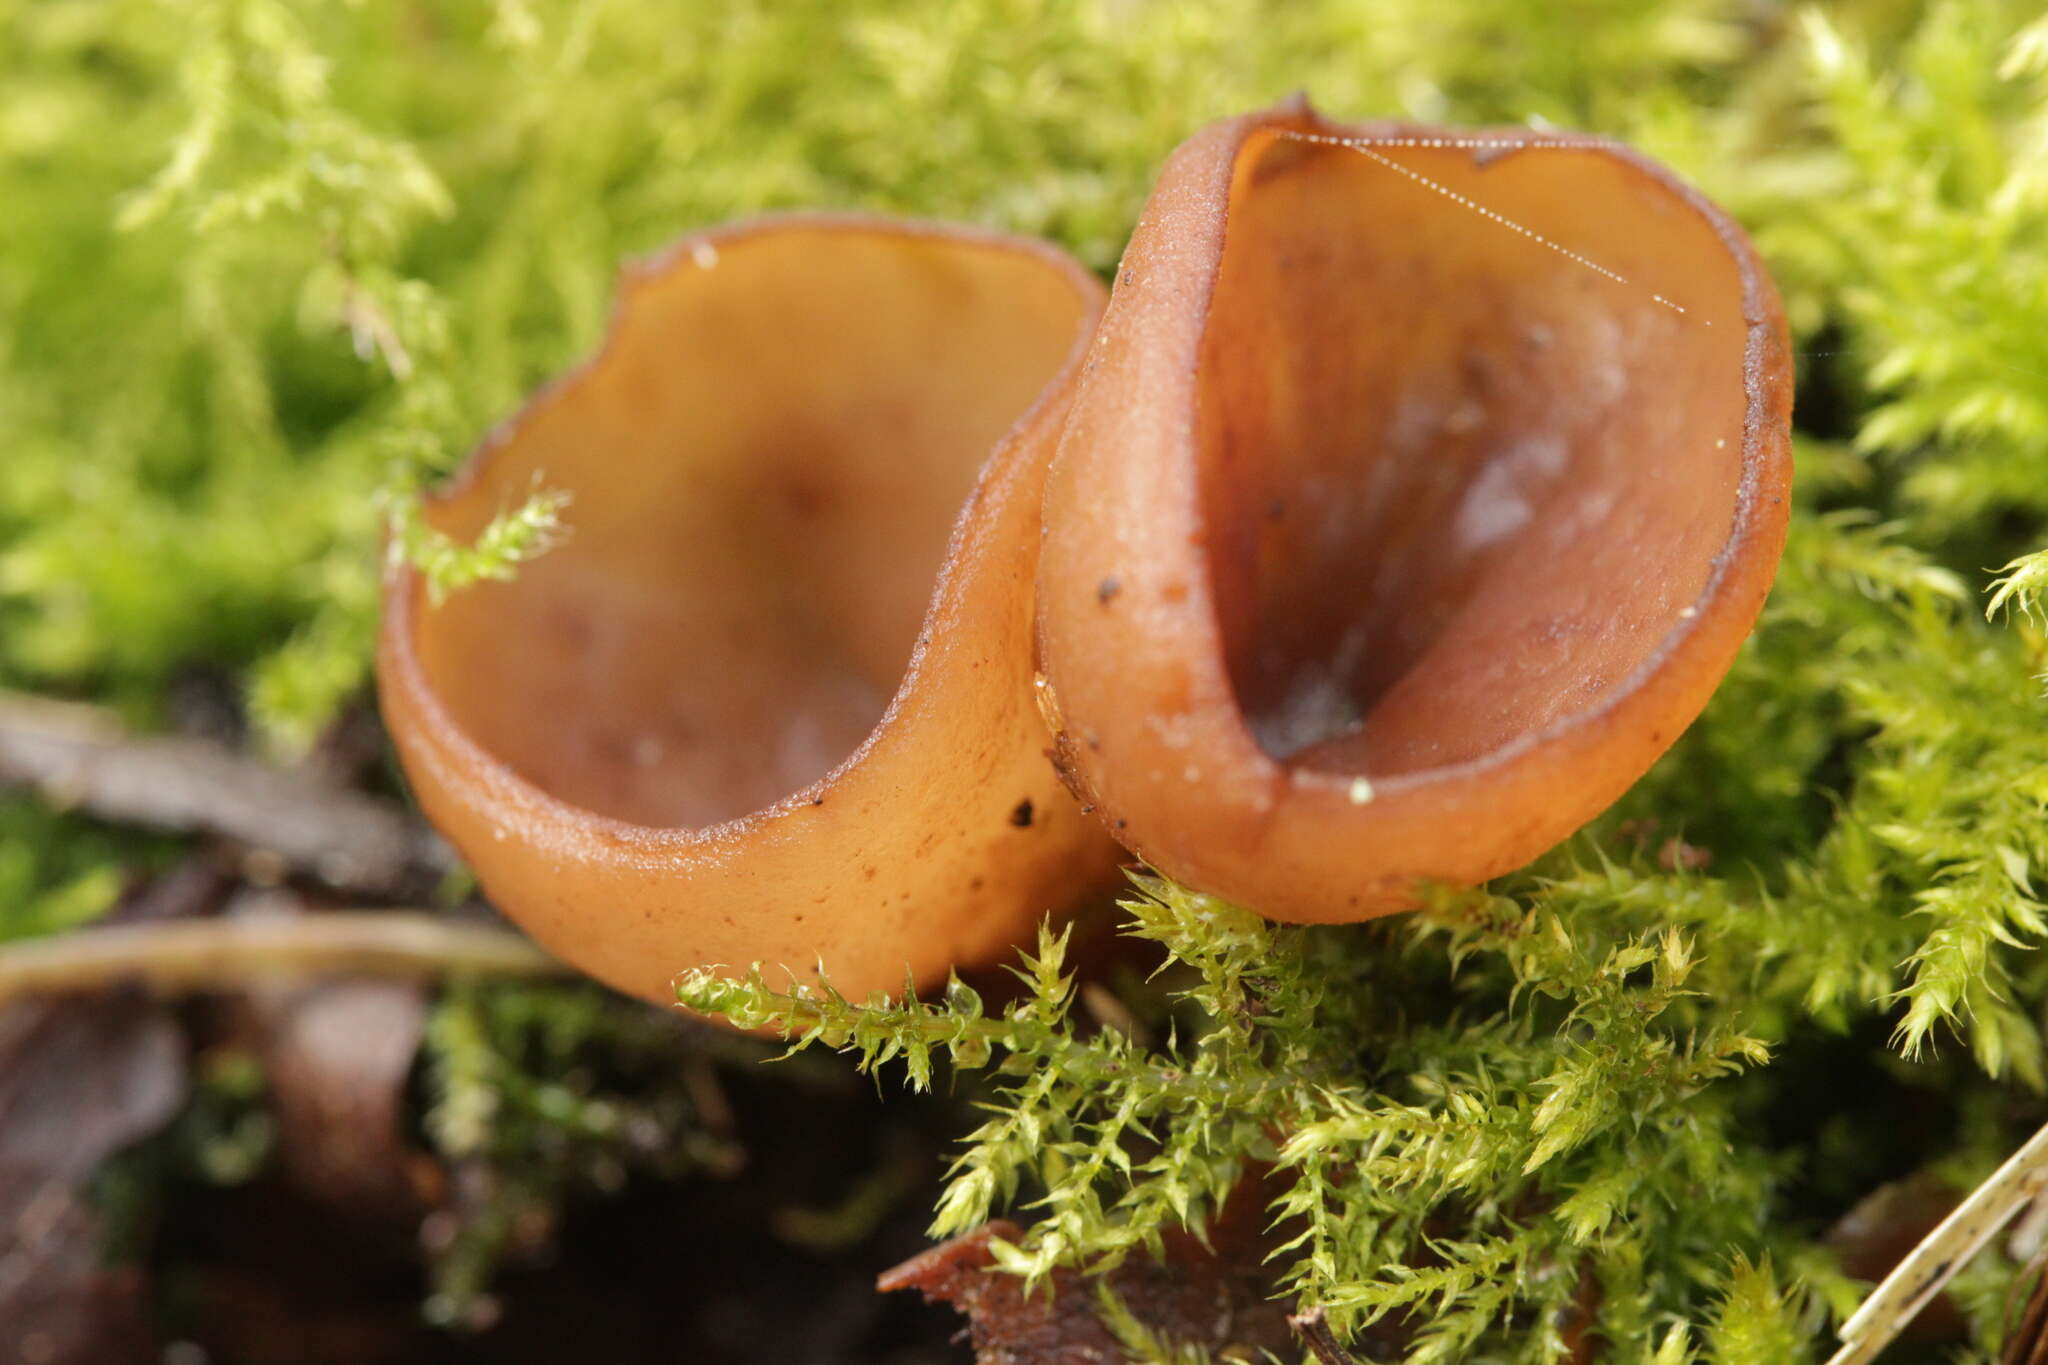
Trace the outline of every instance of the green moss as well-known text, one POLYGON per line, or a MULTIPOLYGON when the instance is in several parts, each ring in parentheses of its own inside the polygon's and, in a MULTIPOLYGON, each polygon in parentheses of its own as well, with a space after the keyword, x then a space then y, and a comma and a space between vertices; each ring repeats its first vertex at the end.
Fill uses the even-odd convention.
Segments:
MULTIPOLYGON (((424 1127, 460 1185, 451 1218, 430 1247, 432 1291, 423 1308, 430 1320, 452 1327, 472 1320, 499 1268, 508 1258, 541 1250, 531 1225, 546 1227, 565 1202, 621 1192, 632 1177, 674 1180, 703 1169, 730 1173, 743 1159, 735 1145, 708 1130, 687 1087, 676 1083, 678 1054, 688 1045, 675 1021, 590 985, 524 985, 488 990, 461 984, 447 991, 429 1022, 426 1049, 433 1100, 424 1127)), ((760 1049, 736 1039, 725 1049, 731 1059, 758 1060, 760 1049)))
POLYGON ((123 884, 116 842, 104 833, 53 812, 29 799, 0 799, 0 942, 62 931, 93 919, 113 904, 123 884))
MULTIPOLYGON (((1812 12, 1731 3, 1596 3, 1505 18, 1483 0, 1217 2, 713 0, 678 6, 419 0, 0 3, 0 426, 0 684, 91 695, 153 717, 173 670, 196 659, 239 672, 272 745, 301 746, 366 679, 385 535, 471 575, 503 572, 546 541, 544 508, 476 551, 420 541, 407 499, 602 330, 613 263, 701 224, 778 206, 849 206, 969 219, 1050 237, 1108 268, 1164 154, 1198 123, 1306 88, 1329 111, 1479 122, 1539 118, 1632 139, 1694 177, 1751 227, 1786 291, 1804 358, 1799 502, 1783 575, 1756 636, 1703 720, 1611 816, 1528 872, 1390 927, 1281 931, 1165 885, 1146 885, 1133 925, 1177 958, 1174 1041, 1154 1048, 1074 1026, 1055 941, 1042 946, 1028 1004, 991 1016, 962 991, 918 1010, 782 1001, 697 981, 695 1004, 812 1019, 875 1062, 899 1054, 922 1084, 936 1054, 996 1075, 995 1111, 969 1141, 940 1211, 946 1229, 1013 1201, 1042 1220, 1010 1256, 1019 1271, 1113 1258, 1208 1204, 1252 1158, 1286 1165, 1302 1238, 1282 1258, 1289 1281, 1344 1324, 1420 1310, 1416 1359, 1555 1359, 1554 1315, 1590 1272, 1620 1358, 1775 1362, 1807 1354, 1850 1297, 1816 1240, 1857 1188, 1828 1164, 1848 1146, 1871 1154, 1863 1185, 1940 1158, 1979 1174, 2042 1116, 2047 763, 2039 619, 2048 511, 2048 28, 2026 4, 1865 1, 1812 12), (1846 1064, 1943 1117, 1946 1146, 1912 1146, 1803 1113, 1797 1092, 1846 1064), (1655 851, 1671 835, 1715 853, 1705 872, 1668 872, 1655 851)), ((57 929, 103 907, 133 850, 82 824, 18 804, 0 809, 0 934, 57 929)), ((460 1124, 462 1094, 537 1097, 536 1060, 481 992, 452 1001, 433 1042, 449 1098, 435 1127, 448 1151, 492 1139, 460 1124), (489 1086, 460 1079, 491 1054, 489 1086)), ((1987 1342, 1995 1284, 1965 1294, 1987 1342)))

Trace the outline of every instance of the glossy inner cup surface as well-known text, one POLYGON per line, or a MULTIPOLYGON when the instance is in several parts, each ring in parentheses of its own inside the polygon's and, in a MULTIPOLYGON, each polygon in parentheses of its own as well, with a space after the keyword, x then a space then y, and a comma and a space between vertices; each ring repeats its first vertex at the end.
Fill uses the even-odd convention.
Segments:
POLYGON ((1251 734, 1271 757, 1316 770, 1377 775, 1416 772, 1470 760, 1604 700, 1650 659, 1699 597, 1731 532, 1742 468, 1744 323, 1737 263, 1705 218, 1639 172, 1597 149, 1542 145, 1513 151, 1320 145, 1266 130, 1251 137, 1236 161, 1228 231, 1204 346, 1197 407, 1204 532, 1231 680, 1251 734))
POLYGON ((988 452, 1068 358, 1088 302, 1051 260, 967 238, 823 227, 716 238, 685 248, 693 265, 631 280, 607 352, 533 407, 429 513, 436 524, 464 541, 539 486, 568 492, 568 539, 503 583, 478 584, 426 609, 414 637, 427 678, 449 715, 477 744, 553 797, 604 816, 647 826, 702 826, 754 811, 818 779, 856 750, 881 718, 904 673, 955 521, 988 452))

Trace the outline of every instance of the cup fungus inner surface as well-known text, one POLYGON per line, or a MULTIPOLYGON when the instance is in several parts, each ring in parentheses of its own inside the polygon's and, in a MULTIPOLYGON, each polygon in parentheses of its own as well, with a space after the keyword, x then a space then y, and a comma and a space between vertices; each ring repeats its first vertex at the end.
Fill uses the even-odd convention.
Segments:
POLYGON ((708 239, 686 247, 695 268, 668 265, 629 279, 607 350, 528 411, 428 513, 436 526, 465 541, 537 485, 568 493, 567 540, 504 583, 481 583, 428 608, 413 636, 427 680, 451 719, 480 746, 554 799, 639 826, 704 826, 759 810, 823 777, 869 737, 903 677, 957 517, 991 448, 1066 361, 1091 303, 1048 257, 958 235, 823 225, 708 239))
POLYGON ((1377 776, 1413 773, 1468 761, 1604 702, 1652 658, 1707 586, 1736 516, 1742 483, 1745 325, 1738 263, 1706 217, 1638 165, 1601 148, 1540 144, 1512 151, 1390 146, 1369 154, 1260 129, 1247 138, 1233 166, 1226 236, 1203 339, 1197 406, 1200 495, 1212 588, 1231 682, 1248 729, 1268 756, 1300 769, 1377 776))

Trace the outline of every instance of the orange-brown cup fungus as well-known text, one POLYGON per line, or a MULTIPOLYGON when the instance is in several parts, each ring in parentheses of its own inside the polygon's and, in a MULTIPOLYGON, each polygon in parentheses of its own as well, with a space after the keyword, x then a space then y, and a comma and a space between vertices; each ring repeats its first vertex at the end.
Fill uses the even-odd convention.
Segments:
POLYGON ((1334 126, 1297 105, 1208 127, 1174 154, 1144 212, 1104 313, 1095 281, 1047 247, 978 233, 860 219, 780 218, 694 238, 629 277, 608 347, 494 438, 428 511, 434 526, 466 538, 538 484, 570 493, 570 540, 518 573, 433 603, 411 569, 392 573, 378 669, 388 720, 422 804, 509 913, 562 957, 624 990, 667 999, 672 975, 699 965, 812 967, 853 996, 993 960, 1100 877, 1121 844, 1167 874, 1281 920, 1355 920, 1413 904, 1420 880, 1472 883, 1524 864, 1615 800, 1697 715, 1751 625, 1776 567, 1787 511, 1790 356, 1776 294, 1739 229, 1660 167, 1614 144, 1517 130, 1467 135, 1401 125, 1334 126))
POLYGON ((607 983, 651 999, 673 1000, 672 977, 696 965, 826 967, 832 984, 854 996, 942 978, 953 964, 999 959, 1042 916, 1113 865, 1114 846, 1059 787, 1033 701, 1030 631, 1043 479, 1071 383, 1102 306, 1100 283, 1060 253, 1036 243, 966 230, 856 218, 769 219, 693 238, 628 274, 606 348, 497 433, 426 513, 434 527, 467 539, 538 485, 568 492, 568 539, 503 582, 472 585, 434 605, 416 571, 399 567, 389 581, 378 668, 385 715, 420 804, 472 865, 493 900, 554 953, 607 983))
POLYGON ((1419 879, 1471 884, 1525 864, 1612 803, 1696 717, 1751 627, 1777 567, 1788 511, 1791 364, 1780 303, 1748 240, 1726 216, 1650 160, 1611 143, 1518 130, 1463 135, 1399 124, 1336 126, 1297 106, 1210 126, 1173 155, 1132 239, 1051 470, 1038 587, 1043 701, 1064 772, 1130 850, 1170 876, 1286 921, 1351 921, 1413 905, 1419 879))

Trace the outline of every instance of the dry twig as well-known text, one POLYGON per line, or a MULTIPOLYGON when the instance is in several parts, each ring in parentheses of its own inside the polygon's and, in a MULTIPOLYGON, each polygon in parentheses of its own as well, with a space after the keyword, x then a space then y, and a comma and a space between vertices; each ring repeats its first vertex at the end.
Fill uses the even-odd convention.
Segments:
POLYGON ((1286 1320, 1322 1365, 1360 1365, 1357 1359, 1339 1342, 1327 1323, 1325 1311, 1321 1306, 1314 1306, 1297 1315, 1292 1315, 1286 1320))
POLYGON ((122 924, 0 946, 0 1001, 22 994, 84 990, 133 979, 161 993, 239 987, 259 977, 339 973, 426 977, 461 975, 536 977, 567 973, 567 969, 523 936, 506 930, 459 923, 425 912, 351 911, 289 916, 247 916, 122 924))
POLYGON ((102 819, 177 831, 208 831, 274 854, 339 889, 376 896, 399 895, 423 875, 437 875, 453 864, 449 852, 432 833, 394 804, 241 756, 213 742, 190 738, 134 736, 103 709, 0 691, 0 784, 31 786, 60 807, 76 807, 102 819))

